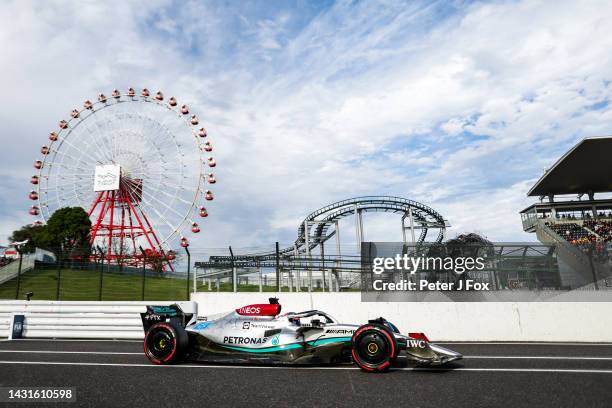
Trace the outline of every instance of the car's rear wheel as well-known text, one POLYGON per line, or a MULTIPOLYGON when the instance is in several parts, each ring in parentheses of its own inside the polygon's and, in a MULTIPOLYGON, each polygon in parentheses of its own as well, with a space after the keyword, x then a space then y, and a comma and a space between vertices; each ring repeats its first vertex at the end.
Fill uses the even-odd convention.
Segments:
POLYGON ((391 364, 397 356, 398 352, 398 347, 395 338, 388 328, 377 325, 369 324, 360 327, 355 333, 352 338, 352 354, 353 360, 361 369, 371 372, 379 372, 388 370, 391 364))
POLYGON ((180 361, 187 346, 188 340, 186 331, 181 327, 173 323, 160 322, 152 326, 147 332, 144 341, 144 350, 145 354, 150 361, 155 364, 171 364, 180 361))

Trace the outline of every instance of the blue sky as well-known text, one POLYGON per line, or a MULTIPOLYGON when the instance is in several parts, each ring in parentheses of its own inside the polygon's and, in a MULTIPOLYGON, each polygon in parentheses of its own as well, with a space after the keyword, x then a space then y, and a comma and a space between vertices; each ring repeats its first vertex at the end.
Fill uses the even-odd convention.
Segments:
MULTIPOLYGON (((420 201, 440 211, 452 224, 450 235, 477 230, 494 240, 534 240, 522 232, 518 212, 533 201, 525 193, 546 168, 581 138, 612 133, 611 85, 612 6, 609 2, 537 1, 473 2, 328 1, 182 2, 156 1, 98 2, 6 1, 0 3, 1 88, 2 149, 0 153, 0 243, 18 226, 31 221, 26 197, 37 151, 59 119, 82 100, 113 88, 148 87, 179 96, 196 109, 216 144, 218 161, 216 199, 196 243, 202 247, 255 246, 294 240, 298 223, 308 212, 336 200, 359 195, 392 194, 420 201)), ((366 239, 400 239, 396 218, 374 216, 366 226, 366 239)))

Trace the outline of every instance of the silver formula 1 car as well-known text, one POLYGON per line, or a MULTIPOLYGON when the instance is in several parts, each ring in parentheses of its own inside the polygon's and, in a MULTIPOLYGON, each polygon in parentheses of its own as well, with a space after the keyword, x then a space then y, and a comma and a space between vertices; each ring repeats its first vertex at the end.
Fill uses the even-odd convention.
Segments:
POLYGON ((255 304, 242 307, 228 313, 197 319, 194 314, 185 313, 178 305, 166 306, 147 306, 147 312, 141 314, 145 332, 144 353, 153 364, 169 364, 185 361, 196 361, 214 363, 307 364, 336 364, 353 362, 365 371, 378 372, 388 370, 402 350, 408 359, 420 364, 434 366, 461 359, 463 355, 431 343, 423 333, 400 334, 396 326, 383 318, 372 320, 363 325, 342 324, 326 313, 318 310, 281 314, 281 306, 276 298, 271 298, 268 304, 255 304))

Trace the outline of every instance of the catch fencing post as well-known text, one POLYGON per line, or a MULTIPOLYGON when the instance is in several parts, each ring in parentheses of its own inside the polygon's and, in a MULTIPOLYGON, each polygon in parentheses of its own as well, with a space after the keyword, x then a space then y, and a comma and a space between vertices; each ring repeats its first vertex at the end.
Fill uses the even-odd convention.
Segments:
POLYGON ((188 249, 188 246, 186 246, 184 247, 187 254, 188 263, 187 268, 187 281, 186 300, 189 300, 190 298, 189 294, 190 278, 190 253, 188 249))
POLYGON ((61 274, 61 250, 58 250, 57 261, 58 266, 57 275, 56 295, 56 300, 60 300, 60 294, 61 274))
POLYGON ((145 295, 145 284, 146 274, 145 276, 146 268, 146 256, 145 252, 141 246, 139 248, 143 255, 143 259, 142 278, 142 285, 141 300, 144 301, 145 295))
POLYGON ((279 292, 281 292, 280 271, 280 259, 279 248, 279 244, 277 241, 275 244, 275 251, 276 271, 276 285, 277 287, 279 292))
MULTIPOLYGON (((197 291, 197 274, 198 268, 196 267, 194 271, 193 280, 193 293, 196 293, 197 291)), ((203 283, 204 285, 204 282, 203 283)))
POLYGON ((102 288, 103 284, 103 280, 104 260, 104 253, 100 247, 96 246, 100 254, 101 258, 100 257, 101 262, 99 280, 99 293, 98 300, 101 301, 102 299, 102 293, 103 289, 102 288))
POLYGON ((232 275, 233 292, 237 292, 237 273, 234 260, 234 256, 231 245, 230 247, 229 245, 230 256, 231 255, 232 275))
MULTIPOLYGON (((93 254, 94 272, 97 273, 99 272, 99 263, 98 254, 96 253, 94 248, 92 246, 91 250, 93 251, 93 254)), ((100 299, 100 286, 99 284, 98 293, 98 302, 100 299)), ((91 263, 91 259, 90 262, 88 263, 91 263)))
POLYGON ((260 262, 258 260, 258 264, 259 282, 259 292, 261 292, 263 291, 262 282, 262 270, 260 262))
POLYGON ((16 246, 16 249, 19 255, 19 261, 17 274, 16 293, 15 299, 18 300, 19 298, 20 282, 22 266, 22 259, 23 255, 19 247, 20 246, 16 246))

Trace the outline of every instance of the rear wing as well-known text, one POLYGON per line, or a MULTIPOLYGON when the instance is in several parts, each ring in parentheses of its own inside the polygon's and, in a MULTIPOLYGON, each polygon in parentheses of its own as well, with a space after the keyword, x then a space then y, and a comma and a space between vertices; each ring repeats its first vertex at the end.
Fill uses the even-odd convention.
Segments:
POLYGON ((146 306, 146 313, 140 313, 144 331, 147 332, 152 325, 161 322, 170 322, 180 326, 184 327, 196 321, 197 315, 197 302, 183 302, 180 304, 175 304, 162 306, 150 305, 146 306))

